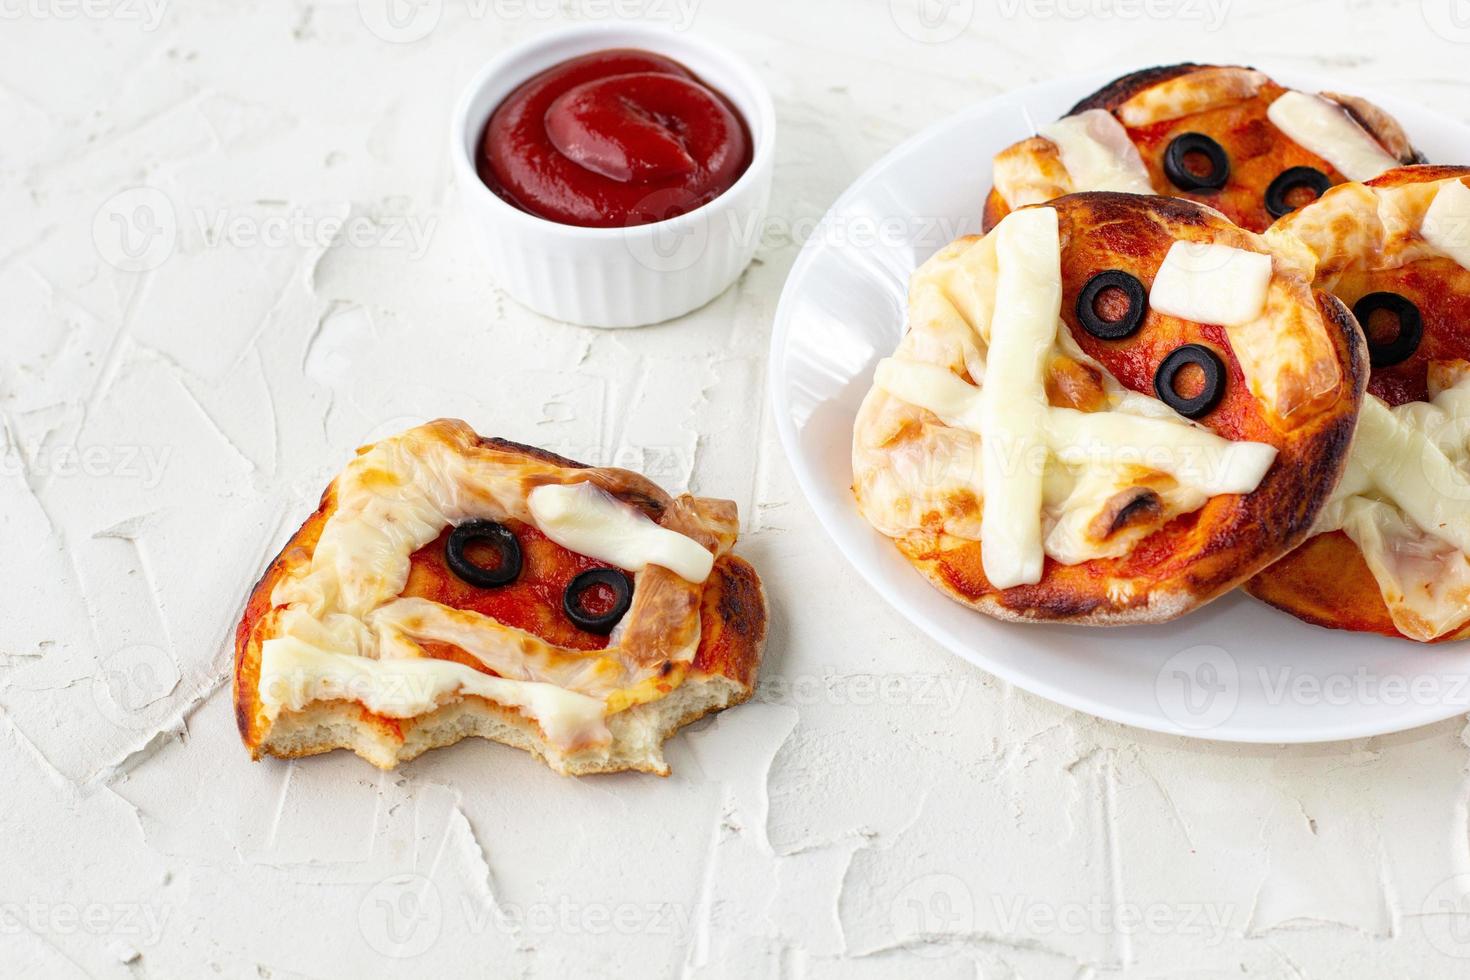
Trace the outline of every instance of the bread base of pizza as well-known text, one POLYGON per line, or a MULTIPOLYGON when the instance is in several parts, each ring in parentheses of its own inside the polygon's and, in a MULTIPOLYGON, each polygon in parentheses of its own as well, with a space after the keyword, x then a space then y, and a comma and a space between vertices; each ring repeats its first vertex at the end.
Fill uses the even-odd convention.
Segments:
MULTIPOLYGON (((662 743, 700 717, 746 701, 753 693, 767 635, 767 602, 759 576, 746 561, 728 552, 737 535, 733 503, 668 494, 637 474, 613 468, 593 468, 531 447, 477 436, 464 423, 440 420, 367 448, 326 490, 319 506, 271 563, 251 594, 236 633, 234 691, 238 728, 252 757, 298 758, 345 748, 384 770, 472 736, 523 749, 563 775, 633 771, 668 775, 662 743), (412 492, 411 460, 432 457, 425 470, 443 470, 446 460, 466 460, 468 479, 451 505, 503 520, 519 539, 520 579, 512 584, 482 588, 455 579, 442 542, 454 525, 416 527, 405 581, 384 585, 391 593, 362 617, 310 608, 315 600, 348 607, 354 570, 335 567, 350 550, 338 521, 344 480, 350 480, 354 508, 362 508, 362 486, 385 483, 396 508, 412 492), (526 492, 545 485, 574 488, 595 485, 600 496, 638 513, 628 519, 677 530, 711 552, 707 575, 696 586, 653 564, 632 574, 631 607, 610 637, 588 632, 562 616, 557 595, 573 572, 616 572, 615 562, 591 559, 549 540, 526 519, 526 492), (405 709, 380 687, 334 691, 311 687, 282 668, 262 669, 266 644, 328 635, 333 631, 362 643, 379 658, 367 665, 350 652, 336 653, 355 668, 380 670, 385 664, 454 672, 460 684, 436 676, 434 693, 404 691, 405 709), (547 721, 567 696, 577 702, 578 724, 569 734, 547 721), (386 635, 414 636, 405 659, 388 659, 386 635), (435 640, 412 634, 427 618, 449 631, 435 640), (511 691, 504 699, 469 690, 481 680, 511 691), (475 473, 490 474, 499 482, 476 501, 475 473), (475 608, 498 613, 519 626, 494 621, 475 608), (267 697, 273 686, 291 688, 289 695, 267 697), (483 641, 490 655, 473 654, 483 641), (394 462, 378 467, 376 455, 394 462)), ((389 526, 412 524, 402 509, 389 526)))
POLYGON ((1262 239, 1193 202, 1153 196, 1092 193, 1072 195, 1012 213, 987 237, 960 239, 926 262, 911 279, 907 330, 894 355, 880 362, 855 422, 852 460, 857 508, 936 588, 962 604, 1003 620, 1109 626, 1157 623, 1175 618, 1237 586, 1304 540, 1343 470, 1368 372, 1362 337, 1350 313, 1330 295, 1313 289, 1292 255, 1270 251, 1262 239))

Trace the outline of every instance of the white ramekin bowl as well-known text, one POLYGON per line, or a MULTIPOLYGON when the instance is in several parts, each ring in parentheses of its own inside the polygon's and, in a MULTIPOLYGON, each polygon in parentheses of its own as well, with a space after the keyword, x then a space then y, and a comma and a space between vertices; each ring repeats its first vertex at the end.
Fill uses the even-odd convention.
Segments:
POLYGON ((666 28, 633 24, 582 26, 555 31, 513 46, 486 65, 464 91, 453 115, 451 160, 460 195, 480 230, 488 252, 488 269, 503 289, 517 301, 548 317, 588 326, 625 327, 659 323, 699 308, 728 288, 749 263, 761 239, 772 178, 776 124, 771 95, 751 68, 723 49, 666 28), (491 191, 478 176, 474 160, 487 118, 511 91, 538 72, 578 55, 620 46, 650 50, 678 60, 734 104, 749 126, 753 143, 753 163, 732 188, 701 208, 665 221, 626 228, 586 228, 555 223, 516 209, 491 191))

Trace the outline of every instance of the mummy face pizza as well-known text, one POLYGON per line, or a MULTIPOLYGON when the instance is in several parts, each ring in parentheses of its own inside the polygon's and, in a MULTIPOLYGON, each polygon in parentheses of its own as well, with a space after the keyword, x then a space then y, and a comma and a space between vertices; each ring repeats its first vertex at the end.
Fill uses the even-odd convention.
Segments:
POLYGON ((1118 79, 1076 105, 1062 120, 1041 127, 1040 133, 1005 150, 994 160, 994 187, 984 207, 987 231, 1012 209, 1080 191, 1107 191, 1178 196, 1208 204, 1248 230, 1263 231, 1271 222, 1345 180, 1367 180, 1401 164, 1421 162, 1397 121, 1364 99, 1332 93, 1310 94, 1286 89, 1250 68, 1182 64, 1143 70, 1118 79))
POLYGON ((766 610, 762 585, 750 565, 730 553, 738 532, 734 503, 669 494, 626 469, 592 468, 519 444, 479 437, 460 421, 438 420, 360 450, 257 584, 237 631, 234 690, 239 728, 250 753, 294 757, 346 747, 383 769, 473 734, 526 749, 561 773, 580 774, 630 769, 667 774, 660 745, 669 735, 700 716, 746 699, 753 689, 765 638, 766 610))
POLYGON ((1394 170, 1366 184, 1345 184, 1274 226, 1266 237, 1281 249, 1304 246, 1317 263, 1315 280, 1353 309, 1367 337, 1372 371, 1347 472, 1319 519, 1316 537, 1250 582, 1249 592, 1316 625, 1433 641, 1470 637, 1470 168, 1422 166, 1394 170))
POLYGON ((967 605, 1003 619, 1103 624, 1155 622, 1175 617, 1233 587, 1304 539, 1341 473, 1366 375, 1366 358, 1352 318, 1338 301, 1314 291, 1291 256, 1271 255, 1261 238, 1188 201, 1107 193, 1073 195, 1007 216, 987 237, 957 240, 918 269, 911 280, 907 331, 892 357, 881 361, 854 425, 854 489, 861 514, 940 590, 967 605))

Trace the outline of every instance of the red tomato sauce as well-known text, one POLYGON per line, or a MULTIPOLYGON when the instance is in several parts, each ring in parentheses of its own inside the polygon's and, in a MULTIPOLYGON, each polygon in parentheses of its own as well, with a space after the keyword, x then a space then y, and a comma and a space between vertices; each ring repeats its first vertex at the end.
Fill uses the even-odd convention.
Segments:
MULTIPOLYGON (((451 528, 446 528, 437 539, 412 553, 409 578, 401 595, 426 598, 455 608, 476 611, 509 626, 525 630, 551 643, 575 649, 593 650, 606 648, 609 637, 578 629, 562 610, 562 596, 572 579, 585 570, 612 566, 561 547, 532 526, 515 521, 506 522, 522 547, 523 569, 515 581, 497 588, 478 588, 459 579, 447 566, 443 553, 451 528)), ((593 614, 611 608, 611 590, 604 587, 588 591, 608 593, 601 606, 593 596, 585 597, 583 605, 593 614)), ((480 552, 472 544, 466 555, 476 563, 493 567, 494 555, 488 551, 480 552)))
POLYGON ((481 179, 504 200, 522 210, 554 222, 585 227, 617 227, 648 224, 692 211, 730 189, 752 161, 752 142, 747 125, 733 105, 678 62, 658 54, 632 49, 613 49, 580 56, 547 69, 516 88, 489 117, 476 163, 481 179))

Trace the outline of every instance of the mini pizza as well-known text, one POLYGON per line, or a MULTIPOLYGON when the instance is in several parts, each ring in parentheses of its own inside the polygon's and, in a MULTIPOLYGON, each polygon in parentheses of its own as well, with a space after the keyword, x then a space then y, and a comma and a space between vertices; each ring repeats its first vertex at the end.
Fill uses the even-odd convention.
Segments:
POLYGON ((1366 334, 1372 368, 1347 474, 1319 518, 1316 537, 1250 581, 1248 592, 1307 621, 1329 627, 1399 636, 1423 642, 1462 639, 1470 635, 1470 356, 1470 168, 1421 166, 1397 169, 1365 184, 1351 183, 1332 189, 1319 201, 1283 219, 1266 236, 1280 249, 1303 245, 1317 261, 1315 283, 1351 306, 1366 334))
POLYGON ((984 238, 959 239, 917 269, 910 284, 907 330, 892 357, 882 360, 854 424, 854 493, 863 516, 941 591, 962 603, 1002 619, 1107 625, 1168 621, 1230 589, 1303 540, 1342 473, 1367 373, 1363 342, 1351 315, 1335 298, 1313 289, 1292 255, 1273 255, 1259 236, 1238 228, 1207 207, 1169 198, 1091 192, 1016 211, 984 238))
POLYGON ((990 229, 1011 209, 1082 191, 1106 191, 1177 196, 1208 204, 1247 230, 1262 231, 1278 218, 1346 180, 1366 180, 1402 164, 1422 162, 1397 121, 1364 99, 1332 93, 1311 94, 1284 88, 1251 68, 1182 64, 1144 70, 1119 78, 1076 105, 1069 114, 998 154, 994 162, 994 187, 985 204, 984 227, 990 229))
POLYGON ((763 587, 750 565, 729 552, 737 536, 736 506, 729 501, 669 495, 642 476, 622 469, 589 467, 534 448, 478 436, 463 422, 440 419, 364 448, 326 490, 318 507, 272 563, 250 596, 237 631, 234 691, 239 731, 252 756, 298 757, 345 747, 383 769, 473 734, 527 750, 558 772, 575 775, 630 770, 668 774, 660 746, 681 726, 750 697, 760 662, 767 619, 763 587))

